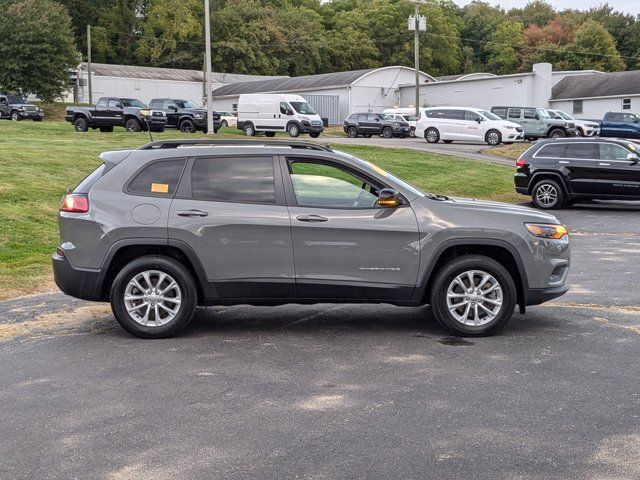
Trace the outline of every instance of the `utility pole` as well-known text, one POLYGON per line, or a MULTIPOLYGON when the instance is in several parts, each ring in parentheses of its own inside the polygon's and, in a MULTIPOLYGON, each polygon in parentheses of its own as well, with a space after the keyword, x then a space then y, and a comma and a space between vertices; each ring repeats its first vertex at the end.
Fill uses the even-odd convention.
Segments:
POLYGON ((414 51, 415 73, 415 116, 419 118, 420 94, 419 90, 420 84, 419 55, 419 35, 421 31, 426 31, 426 17, 420 16, 419 9, 419 4, 424 2, 422 0, 412 0, 415 4, 415 13, 413 16, 409 16, 408 25, 410 31, 414 31, 414 51))
POLYGON ((212 104, 212 88, 211 55, 211 45, 210 22, 210 9, 209 0, 205 0, 205 40, 206 44, 205 49, 206 88, 207 110, 207 135, 214 135, 213 109, 212 104))
POLYGON ((88 81, 89 103, 93 105, 92 88, 92 72, 91 68, 92 64, 91 55, 91 25, 87 24, 87 67, 88 81))

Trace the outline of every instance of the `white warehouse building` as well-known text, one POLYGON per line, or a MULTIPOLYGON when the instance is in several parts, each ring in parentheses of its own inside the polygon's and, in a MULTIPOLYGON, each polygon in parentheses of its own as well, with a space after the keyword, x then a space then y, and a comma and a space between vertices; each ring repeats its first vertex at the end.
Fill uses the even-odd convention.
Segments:
MULTIPOLYGON (((202 71, 194 70, 92 63, 92 91, 94 103, 100 96, 109 96, 127 98, 136 98, 147 104, 153 98, 163 98, 161 97, 188 99, 202 105, 206 90, 204 83, 202 71)), ((79 66, 75 75, 76 82, 75 91, 70 94, 72 101, 79 103, 89 103, 88 80, 88 72, 87 63, 83 62, 79 66)), ((212 76, 213 89, 232 83, 289 77, 281 77, 220 73, 214 72, 212 76)))
MULTIPOLYGON (((214 109, 224 111, 236 111, 239 95, 254 93, 278 93, 297 94, 303 96, 322 117, 327 118, 330 124, 341 124, 349 114, 357 111, 372 112, 380 112, 399 103, 399 86, 411 82, 415 82, 415 70, 407 67, 399 66, 392 66, 371 69, 312 75, 289 78, 253 81, 226 85, 213 90, 214 109)), ((421 84, 435 82, 435 78, 421 71, 419 77, 421 84)))
MULTIPOLYGON (((435 82, 420 87, 420 106, 464 106, 489 109, 493 106, 503 105, 516 106, 534 106, 550 108, 549 100, 552 96, 552 90, 555 85, 566 77, 572 77, 588 75, 603 75, 603 73, 592 70, 580 71, 552 71, 552 64, 546 63, 533 64, 533 71, 529 72, 499 76, 491 73, 475 73, 455 76, 441 77, 435 82)), ((411 84, 400 85, 400 106, 407 106, 415 103, 415 87, 411 84)))

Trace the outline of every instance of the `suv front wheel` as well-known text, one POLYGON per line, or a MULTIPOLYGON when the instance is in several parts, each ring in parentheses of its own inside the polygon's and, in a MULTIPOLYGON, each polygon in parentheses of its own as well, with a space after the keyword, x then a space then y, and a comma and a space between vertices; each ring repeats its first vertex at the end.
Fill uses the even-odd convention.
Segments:
POLYGON ((439 271, 431 295, 431 305, 434 316, 438 322, 453 333, 465 336, 484 336, 492 334, 506 324, 513 314, 517 296, 515 284, 509 272, 494 259, 480 255, 464 255, 448 262, 439 271))
POLYGON ((172 258, 160 256, 143 256, 125 265, 117 275, 112 285, 110 299, 114 316, 123 328, 134 335, 144 338, 164 338, 174 336, 188 324, 194 313, 197 301, 196 286, 190 273, 182 264, 172 258))

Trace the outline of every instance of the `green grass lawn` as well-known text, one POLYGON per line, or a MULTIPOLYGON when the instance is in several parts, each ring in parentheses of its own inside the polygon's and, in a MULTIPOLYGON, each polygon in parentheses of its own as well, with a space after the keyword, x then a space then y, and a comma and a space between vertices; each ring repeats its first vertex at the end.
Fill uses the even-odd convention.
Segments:
POLYGON ((483 153, 486 153, 490 155, 495 155, 503 157, 514 160, 517 160, 520 156, 523 153, 533 145, 527 141, 522 143, 515 143, 511 145, 502 145, 498 147, 494 147, 483 150, 483 153))
MULTIPOLYGON (((97 157, 101 151, 137 147, 149 141, 148 133, 127 133, 121 128, 112 133, 89 132, 76 134, 69 123, 48 121, 40 123, 0 121, 0 299, 22 294, 42 291, 53 287, 50 270, 50 255, 58 243, 56 216, 60 199, 68 188, 72 188, 101 162, 97 157)), ((495 199, 509 201, 518 199, 513 191, 513 168, 402 149, 342 145, 337 148, 368 160, 425 190, 437 193, 495 199)), ((162 134, 154 134, 154 138, 195 138, 196 136, 169 131, 162 134)), ((225 129, 220 137, 237 138, 236 129, 225 129)))

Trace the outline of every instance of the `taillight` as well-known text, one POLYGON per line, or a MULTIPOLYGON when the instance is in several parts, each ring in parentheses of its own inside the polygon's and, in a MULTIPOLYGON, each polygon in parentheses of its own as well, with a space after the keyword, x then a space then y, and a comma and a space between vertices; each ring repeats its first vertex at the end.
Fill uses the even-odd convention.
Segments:
POLYGON ((70 193, 65 195, 62 200, 60 207, 60 211, 64 212, 77 213, 85 213, 89 211, 89 201, 87 196, 83 194, 74 194, 70 193))
POLYGON ((516 166, 519 167, 524 167, 526 165, 526 161, 523 159, 521 158, 516 161, 516 166))

